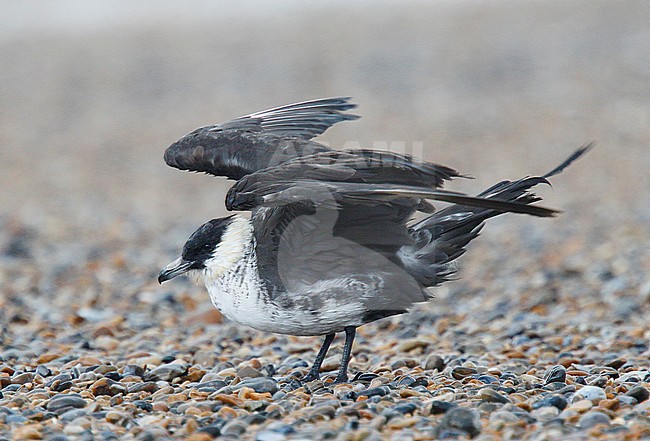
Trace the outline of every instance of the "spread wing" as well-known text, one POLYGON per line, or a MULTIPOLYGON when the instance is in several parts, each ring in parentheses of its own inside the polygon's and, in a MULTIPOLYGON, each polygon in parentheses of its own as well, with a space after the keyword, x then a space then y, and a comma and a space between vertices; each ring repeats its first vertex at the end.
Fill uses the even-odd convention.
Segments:
POLYGON ((214 131, 233 130, 243 130, 253 132, 263 132, 284 137, 294 137, 308 140, 324 132, 333 125, 342 121, 359 119, 356 115, 341 113, 356 107, 356 105, 349 103, 350 97, 341 97, 339 98, 330 98, 306 101, 274 108, 249 114, 214 126, 210 130, 214 131))
POLYGON ((269 167, 275 166, 294 158, 319 152, 330 151, 328 147, 310 140, 338 122, 357 119, 356 115, 342 113, 357 106, 349 102, 349 98, 329 98, 302 102, 253 113, 220 124, 198 128, 173 144, 165 151, 164 158, 168 165, 180 169, 227 177, 236 180, 250 173, 269 167))

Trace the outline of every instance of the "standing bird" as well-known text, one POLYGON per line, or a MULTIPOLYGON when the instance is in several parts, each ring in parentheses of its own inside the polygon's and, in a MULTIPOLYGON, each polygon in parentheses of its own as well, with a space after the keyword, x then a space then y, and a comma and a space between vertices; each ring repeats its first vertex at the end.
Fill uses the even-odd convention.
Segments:
POLYGON ((502 181, 474 197, 440 188, 445 181, 462 175, 449 167, 417 161, 407 155, 369 150, 336 151, 310 140, 337 122, 359 118, 343 112, 355 107, 347 98, 331 98, 293 104, 247 115, 218 125, 199 128, 170 146, 163 155, 167 164, 180 169, 201 172, 237 180, 226 195, 227 210, 251 211, 250 219, 237 214, 207 222, 196 230, 184 245, 181 257, 164 268, 157 277, 160 283, 188 272, 204 282, 214 305, 229 319, 262 331, 303 336, 326 336, 305 381, 317 380, 323 360, 337 332, 345 332, 346 338, 341 363, 335 383, 345 382, 356 328, 372 321, 407 312, 409 308, 432 297, 427 289, 446 281, 455 271, 454 260, 464 253, 466 245, 477 236, 487 219, 509 211, 543 217, 554 216, 558 211, 530 204, 541 199, 528 190, 558 173, 590 148, 585 145, 552 171, 540 177, 528 177, 515 181, 502 181), (453 204, 437 213, 429 200, 444 201, 453 204), (423 221, 410 222, 416 212, 430 213, 423 221))

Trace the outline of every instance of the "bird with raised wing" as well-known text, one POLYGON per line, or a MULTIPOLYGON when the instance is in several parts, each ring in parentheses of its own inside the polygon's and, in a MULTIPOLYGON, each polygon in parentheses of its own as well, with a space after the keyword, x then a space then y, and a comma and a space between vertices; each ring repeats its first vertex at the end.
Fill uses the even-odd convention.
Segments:
POLYGON ((162 270, 157 278, 161 283, 182 274, 194 275, 205 284, 213 304, 230 320, 263 331, 302 336, 324 336, 324 341, 304 382, 319 378, 322 363, 337 332, 344 332, 346 337, 336 383, 345 382, 356 330, 360 325, 407 312, 412 306, 433 298, 428 289, 446 281, 456 271, 455 260, 464 253, 468 243, 476 237, 487 219, 509 211, 547 218, 556 215, 558 211, 532 204, 540 199, 529 190, 557 174, 591 147, 583 146, 552 171, 541 176, 501 182, 474 196, 441 188, 444 182, 463 175, 453 169, 392 152, 365 150, 337 151, 311 140, 337 122, 359 118, 344 112, 355 107, 347 98, 333 98, 302 102, 246 115, 218 125, 199 128, 170 146, 163 155, 167 164, 180 169, 207 173, 236 180, 225 197, 228 211, 251 211, 250 218, 237 214, 207 222, 196 230, 184 245, 181 256, 162 270), (429 201, 442 201, 452 204, 437 212, 429 201), (412 221, 418 211, 428 214, 422 221, 412 221))

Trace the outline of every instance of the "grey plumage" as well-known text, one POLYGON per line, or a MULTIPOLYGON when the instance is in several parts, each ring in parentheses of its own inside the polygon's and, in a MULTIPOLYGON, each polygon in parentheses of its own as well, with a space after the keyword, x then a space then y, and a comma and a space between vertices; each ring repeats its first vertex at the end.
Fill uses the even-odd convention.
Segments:
MULTIPOLYGON (((588 144, 546 175, 500 182, 474 197, 441 188, 445 182, 462 176, 457 170, 394 153, 365 150, 336 151, 310 140, 337 122, 358 118, 343 112, 355 107, 345 97, 303 102, 258 112, 216 125, 197 129, 166 149, 165 162, 180 169, 203 172, 238 180, 225 195, 228 210, 251 211, 250 221, 238 216, 210 221, 193 234, 179 259, 160 272, 160 282, 187 271, 203 274, 212 300, 231 319, 261 330, 299 335, 327 335, 325 343, 307 378, 315 378, 335 332, 345 331, 348 356, 356 327, 389 316, 407 312, 409 308, 432 297, 427 289, 449 279, 455 270, 453 264, 483 227, 485 220, 508 211, 549 218, 558 211, 533 204, 541 199, 529 191, 561 171, 591 148, 588 144), (454 204, 436 213, 431 200, 445 201, 454 204), (419 222, 410 222, 418 211, 431 214, 419 222)), ((344 355, 337 381, 345 381, 348 360, 344 355)))

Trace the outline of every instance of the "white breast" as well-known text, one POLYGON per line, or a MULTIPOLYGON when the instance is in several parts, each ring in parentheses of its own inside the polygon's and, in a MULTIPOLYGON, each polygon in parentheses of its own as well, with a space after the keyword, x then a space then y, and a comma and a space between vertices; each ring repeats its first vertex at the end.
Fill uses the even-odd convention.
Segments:
POLYGON ((269 321, 269 312, 264 301, 266 290, 257 270, 256 257, 251 243, 244 251, 244 255, 237 263, 218 278, 205 278, 205 284, 213 304, 230 320, 258 329, 269 321))
MULTIPOLYGON (((258 273, 253 242, 245 251, 244 256, 238 263, 217 279, 206 279, 205 283, 211 299, 216 308, 232 321, 263 331, 294 335, 312 336, 342 331, 348 325, 362 325, 361 317, 365 311, 361 303, 352 298, 344 305, 339 304, 333 298, 320 302, 318 310, 295 305, 284 307, 269 300, 266 288, 258 273)), ((326 282, 318 284, 300 294, 296 293, 292 295, 306 296, 304 304, 310 304, 309 297, 320 298, 326 297, 331 288, 326 282)))
POLYGON ((348 280, 326 280, 310 286, 300 286, 295 293, 275 293, 289 298, 291 302, 283 302, 278 298, 270 299, 264 282, 260 277, 257 264, 256 243, 252 233, 252 226, 248 220, 242 217, 235 216, 223 236, 211 259, 206 262, 206 266, 201 275, 213 303, 227 318, 233 321, 259 330, 294 335, 319 335, 342 331, 345 326, 362 324, 361 318, 365 311, 362 304, 355 296, 351 296, 342 304, 330 295, 333 290, 345 290, 348 284, 348 280))

